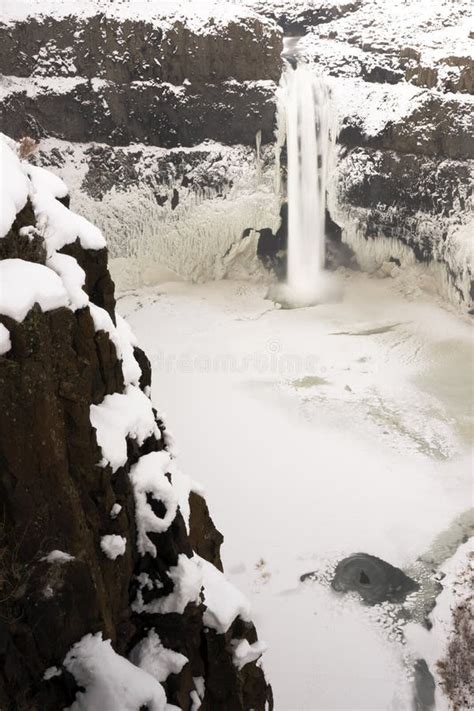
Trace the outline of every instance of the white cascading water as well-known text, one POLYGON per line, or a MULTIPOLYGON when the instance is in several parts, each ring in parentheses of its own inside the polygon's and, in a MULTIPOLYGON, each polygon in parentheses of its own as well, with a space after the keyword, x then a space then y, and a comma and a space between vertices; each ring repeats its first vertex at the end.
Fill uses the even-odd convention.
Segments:
POLYGON ((285 121, 287 152, 288 241, 288 269, 287 278, 288 296, 295 305, 305 305, 315 303, 320 299, 324 288, 326 188, 330 150, 329 96, 326 85, 307 64, 301 63, 294 68, 288 66, 282 79, 281 108, 285 121))

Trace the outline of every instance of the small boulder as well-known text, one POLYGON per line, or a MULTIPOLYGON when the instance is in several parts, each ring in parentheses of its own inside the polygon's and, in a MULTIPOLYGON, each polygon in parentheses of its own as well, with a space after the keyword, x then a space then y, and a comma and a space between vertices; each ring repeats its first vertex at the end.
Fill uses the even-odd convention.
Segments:
POLYGON ((331 585, 336 592, 357 592, 367 604, 374 605, 383 602, 403 602, 409 594, 419 589, 418 583, 411 579, 401 570, 374 556, 363 553, 356 553, 338 562, 331 585))

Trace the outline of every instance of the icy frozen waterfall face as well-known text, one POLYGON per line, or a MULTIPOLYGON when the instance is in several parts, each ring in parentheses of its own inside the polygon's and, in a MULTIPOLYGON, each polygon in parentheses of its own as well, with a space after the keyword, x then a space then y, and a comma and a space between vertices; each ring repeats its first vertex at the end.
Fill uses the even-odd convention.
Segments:
POLYGON ((316 303, 323 298, 326 287, 324 275, 325 253, 325 225, 326 191, 331 143, 328 90, 323 80, 316 75, 307 64, 299 63, 295 68, 288 66, 282 77, 280 101, 280 121, 284 121, 287 149, 288 244, 287 299, 294 305, 307 305, 316 303))

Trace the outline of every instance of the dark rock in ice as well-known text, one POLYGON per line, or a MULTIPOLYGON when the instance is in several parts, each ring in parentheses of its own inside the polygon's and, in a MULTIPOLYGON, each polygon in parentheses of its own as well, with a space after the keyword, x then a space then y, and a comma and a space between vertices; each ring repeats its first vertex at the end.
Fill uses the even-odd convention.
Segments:
POLYGON ((415 675, 414 684, 415 690, 414 707, 415 711, 429 711, 435 708, 435 681, 424 659, 419 659, 415 662, 414 669, 415 675))
MULTIPOLYGON (((274 271, 278 279, 285 281, 287 273, 288 220, 288 202, 283 202, 280 211, 280 225, 275 234, 269 227, 259 230, 259 237, 257 251, 258 256, 265 267, 274 271)), ((325 222, 326 238, 326 256, 325 269, 334 270, 341 266, 358 269, 354 253, 348 245, 342 242, 342 231, 340 227, 332 218, 328 210, 326 210, 325 222)))
POLYGON ((357 592, 367 604, 373 605, 383 602, 403 602, 409 594, 419 589, 419 584, 410 578, 401 570, 378 558, 364 553, 357 553, 346 558, 338 563, 331 585, 336 592, 357 592))
POLYGON ((259 230, 259 237, 257 249, 257 254, 263 265, 268 269, 273 270, 278 278, 282 280, 286 279, 287 262, 288 222, 288 206, 285 201, 280 208, 280 225, 275 235, 270 228, 266 228, 259 230))

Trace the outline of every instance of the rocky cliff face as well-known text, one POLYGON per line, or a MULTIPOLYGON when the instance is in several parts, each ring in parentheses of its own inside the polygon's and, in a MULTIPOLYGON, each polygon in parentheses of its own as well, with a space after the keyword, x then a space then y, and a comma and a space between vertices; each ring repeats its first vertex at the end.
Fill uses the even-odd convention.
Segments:
POLYGON ((388 262, 405 267, 421 260, 437 289, 468 311, 473 297, 471 248, 474 150, 472 125, 474 61, 467 0, 453 4, 439 0, 420 9, 418 3, 395 0, 388 6, 384 0, 280 0, 271 4, 252 0, 237 4, 221 3, 185 14, 181 3, 159 13, 152 3, 144 3, 138 19, 123 2, 65 8, 51 0, 52 9, 8 9, 0 26, 2 86, 1 125, 16 137, 27 134, 43 138, 37 164, 49 166, 70 183, 72 203, 105 231, 111 251, 113 275, 120 288, 158 282, 167 269, 189 280, 231 276, 263 278, 258 235, 279 234, 274 251, 281 249, 280 209, 283 196, 275 189, 274 132, 276 124, 275 92, 282 69, 282 35, 298 36, 297 55, 325 77, 330 87, 333 114, 339 130, 339 150, 329 194, 330 215, 362 268, 379 273, 388 262), (99 170, 106 154, 107 171, 99 170))
MULTIPOLYGON (((472 186, 474 175, 473 111, 474 71, 473 45, 469 24, 469 3, 431 3, 422 8, 417 4, 395 0, 389 6, 379 0, 366 0, 356 3, 340 4, 339 13, 320 24, 303 13, 304 25, 298 51, 328 78, 334 109, 338 116, 340 150, 330 195, 330 211, 343 230, 343 239, 353 248, 361 267, 373 271, 392 259, 407 265, 416 260, 425 264, 440 290, 465 309, 470 309, 474 293, 472 277, 471 241, 473 226, 472 186)), ((297 3, 300 8, 309 3, 297 3)))
POLYGON ((276 24, 245 10, 219 19, 180 17, 179 12, 160 13, 159 8, 147 18, 137 19, 134 11, 122 17, 110 4, 94 11, 75 12, 73 7, 60 9, 55 15, 18 17, 15 21, 0 22, 0 70, 8 79, 4 82, 0 120, 17 138, 23 135, 51 136, 70 141, 92 141, 120 145, 137 142, 159 146, 196 145, 207 138, 230 143, 254 144, 256 133, 260 130, 264 141, 272 140, 274 112, 274 90, 281 71, 282 35, 276 24))
POLYGON ((114 287, 107 268, 107 252, 101 231, 68 209, 67 189, 61 180, 18 159, 18 144, 1 139, 2 217, 0 225, 0 433, 0 490, 2 509, 0 528, 0 707, 5 711, 105 708, 158 711, 209 709, 221 711, 272 708, 271 693, 258 660, 263 650, 250 619, 248 602, 224 577, 219 552, 222 536, 213 525, 201 489, 177 468, 171 437, 150 401, 151 366, 115 307, 114 287))
POLYGON ((187 279, 217 278, 233 273, 235 261, 239 262, 242 275, 260 272, 254 244, 238 245, 246 228, 278 227, 279 198, 274 194, 271 149, 262 149, 262 161, 257 158, 255 146, 272 142, 275 122, 275 92, 281 72, 282 30, 271 20, 239 5, 219 4, 210 19, 207 8, 193 8, 186 14, 177 4, 142 3, 140 14, 120 3, 81 3, 80 7, 52 2, 49 8, 31 3, 23 10, 13 3, 5 12, 0 27, 0 63, 2 99, 0 106, 0 127, 15 138, 28 134, 42 141, 36 161, 64 177, 70 188, 72 205, 104 230, 111 253, 111 270, 120 289, 156 282, 167 269, 187 279))

